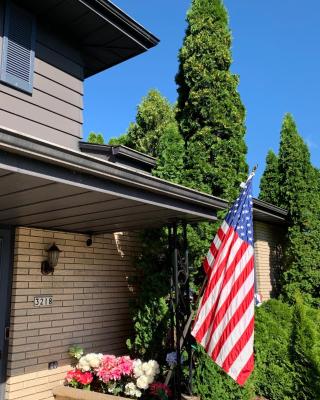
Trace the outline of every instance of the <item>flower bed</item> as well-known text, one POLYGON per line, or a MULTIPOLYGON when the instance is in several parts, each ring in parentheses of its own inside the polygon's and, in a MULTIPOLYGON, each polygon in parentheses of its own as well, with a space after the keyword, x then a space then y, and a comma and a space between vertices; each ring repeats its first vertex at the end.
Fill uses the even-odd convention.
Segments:
MULTIPOLYGON (((76 359, 75 368, 68 372, 65 379, 65 384, 71 388, 86 392, 95 392, 100 394, 107 395, 111 398, 116 396, 120 396, 133 399, 155 399, 167 400, 171 395, 170 389, 163 383, 155 381, 156 376, 161 372, 158 364, 155 360, 151 360, 144 362, 139 359, 132 359, 127 356, 117 357, 113 355, 107 355, 92 353, 83 355, 83 350, 75 346, 71 349, 70 354, 76 359)), ((90 398, 85 393, 85 399, 90 398)), ((54 393, 59 396, 63 399, 60 394, 54 393)), ((95 399, 99 397, 91 397, 95 399)))

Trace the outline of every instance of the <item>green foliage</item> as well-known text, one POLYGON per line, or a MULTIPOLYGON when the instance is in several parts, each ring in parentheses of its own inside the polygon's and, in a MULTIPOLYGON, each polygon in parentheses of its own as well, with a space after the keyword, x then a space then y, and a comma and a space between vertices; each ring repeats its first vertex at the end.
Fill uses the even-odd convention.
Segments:
POLYGON ((269 400, 320 400, 320 310, 308 306, 303 303, 301 296, 296 296, 296 304, 291 306, 279 300, 270 300, 257 309, 255 315, 255 370, 243 389, 234 383, 221 369, 214 364, 201 347, 197 347, 197 363, 194 375, 194 388, 203 400, 229 399, 253 399, 253 394, 264 397, 269 400))
POLYGON ((132 304, 134 328, 134 333, 133 337, 127 340, 128 347, 132 354, 141 356, 146 359, 148 358, 165 359, 165 343, 168 332, 169 319, 168 296, 170 289, 170 273, 167 250, 167 236, 164 230, 147 230, 142 233, 141 238, 142 248, 141 253, 136 262, 136 266, 138 270, 137 281, 138 291, 139 295, 135 303, 132 304))
POLYGON ((319 306, 320 302, 320 178, 319 171, 312 166, 308 147, 299 134, 294 119, 290 114, 286 114, 282 123, 279 157, 269 151, 267 158, 266 169, 262 177, 260 198, 287 209, 289 226, 286 240, 283 263, 284 267, 281 279, 282 292, 285 299, 294 302, 295 291, 300 291, 309 304, 319 306))
POLYGON ((310 159, 310 154, 307 146, 298 132, 294 121, 291 115, 287 114, 284 119, 282 128, 279 155, 279 205, 287 209, 289 222, 288 237, 285 253, 284 293, 287 298, 292 301, 297 290, 301 292, 310 304, 320 305, 320 202, 318 173, 312 165, 310 159))
POLYGON ((292 351, 291 338, 293 326, 292 321, 292 308, 288 305, 278 300, 270 300, 256 310, 255 321, 255 368, 254 375, 256 394, 263 396, 271 400, 290 400, 296 398, 294 397, 296 375, 292 359, 292 351))
POLYGON ((294 329, 293 333, 294 361, 295 368, 297 372, 296 374, 297 378, 295 382, 295 388, 296 398, 299 400, 316 400, 320 399, 320 309, 314 309, 303 304, 302 298, 299 294, 296 298, 296 303, 294 307, 294 329))
POLYGON ((259 199, 270 203, 278 206, 279 198, 279 175, 278 158, 276 154, 270 149, 266 158, 266 165, 265 170, 261 178, 260 184, 260 188, 259 199))
POLYGON ((187 15, 188 26, 182 47, 179 54, 180 67, 176 79, 178 86, 178 98, 177 117, 181 131, 187 143, 186 172, 186 184, 197 189, 231 200, 237 197, 240 182, 246 178, 247 168, 245 159, 247 150, 244 140, 245 130, 244 119, 246 114, 237 89, 239 78, 230 72, 231 58, 231 36, 228 25, 228 18, 225 8, 220 0, 193 0, 191 7, 187 15))
POLYGON ((167 125, 175 122, 174 112, 172 107, 168 100, 161 95, 159 91, 155 90, 150 90, 147 96, 142 101, 138 108, 136 118, 136 122, 130 125, 127 134, 127 145, 137 150, 155 157, 159 155, 158 145, 159 139, 163 133, 163 129, 167 127, 167 125))
POLYGON ((159 139, 157 146, 157 151, 159 154, 156 167, 153 172, 153 175, 166 180, 176 183, 180 183, 183 181, 184 165, 184 154, 185 152, 184 141, 180 134, 176 123, 171 122, 163 128, 163 132, 159 139))
POLYGON ((126 145, 127 140, 127 136, 128 135, 124 134, 118 137, 110 138, 108 144, 113 146, 126 145))
POLYGON ((291 222, 300 224, 304 219, 304 215, 308 213, 307 209, 310 205, 305 203, 313 197, 312 179, 314 180, 314 170, 311 164, 310 157, 310 153, 307 146, 298 132, 294 119, 291 114, 286 114, 283 121, 281 133, 279 156, 279 181, 280 187, 279 196, 280 200, 279 202, 280 206, 285 207, 289 212, 291 222))
POLYGON ((104 138, 102 134, 100 133, 90 132, 88 137, 88 141, 89 143, 100 144, 104 144, 104 138))
POLYGON ((312 308, 304 304, 301 295, 295 295, 296 304, 291 306, 279 300, 271 300, 265 303, 256 311, 255 322, 255 361, 254 382, 256 394, 271 400, 318 400, 320 396, 320 310, 312 308))
POLYGON ((156 157, 160 156, 160 152, 158 148, 159 140, 168 126, 176 123, 174 110, 168 100, 161 95, 159 91, 152 89, 147 95, 138 106, 137 109, 136 121, 130 124, 126 134, 117 139, 112 139, 112 144, 122 144, 141 152, 156 157))
POLYGON ((79 345, 75 344, 75 345, 70 346, 68 350, 68 353, 70 357, 75 359, 78 360, 84 355, 84 348, 79 345))
MULTIPOLYGON (((140 273, 138 279, 140 284, 138 301, 133 305, 134 336, 127 341, 128 346, 131 352, 152 358, 164 357, 165 343, 168 332, 169 317, 168 300, 170 289, 170 273, 167 250, 167 236, 164 230, 146 230, 142 235, 143 248, 140 256, 136 264, 140 273)), ((182 181, 184 161, 184 141, 178 130, 173 108, 167 100, 156 90, 151 90, 138 107, 136 122, 130 125, 127 134, 121 138, 124 144, 134 149, 158 158, 157 166, 153 171, 153 175, 177 183, 182 181)))
POLYGON ((254 391, 252 378, 249 379, 244 387, 241 387, 236 383, 231 378, 227 376, 225 372, 217 366, 205 352, 201 346, 198 346, 196 352, 196 362, 193 380, 193 390, 199 395, 202 400, 218 400, 222 399, 229 400, 253 400, 254 391))

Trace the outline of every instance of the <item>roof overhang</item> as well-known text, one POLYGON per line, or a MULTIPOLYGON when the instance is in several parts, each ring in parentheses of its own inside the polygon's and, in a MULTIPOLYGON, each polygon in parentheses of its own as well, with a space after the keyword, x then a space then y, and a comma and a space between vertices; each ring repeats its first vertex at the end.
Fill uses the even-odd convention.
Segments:
POLYGON ((96 73, 120 63, 142 53, 158 44, 159 40, 152 34, 108 0, 36 0, 28 1, 16 0, 25 8, 31 11, 40 19, 41 19, 70 41, 81 51, 84 63, 84 77, 88 77, 96 73))
POLYGON ((284 209, 258 199, 254 199, 253 202, 254 211, 253 212, 254 216, 254 220, 265 222, 277 225, 285 225, 288 223, 287 220, 288 212, 284 209))
POLYGON ((117 164, 48 143, 32 137, 28 137, 17 132, 0 129, 0 222, 4 224, 29 226, 48 229, 86 233, 91 232, 109 232, 133 230, 149 227, 158 227, 181 219, 191 223, 204 220, 216 221, 216 211, 225 208, 225 202, 221 199, 170 183, 142 172, 134 171, 117 164))

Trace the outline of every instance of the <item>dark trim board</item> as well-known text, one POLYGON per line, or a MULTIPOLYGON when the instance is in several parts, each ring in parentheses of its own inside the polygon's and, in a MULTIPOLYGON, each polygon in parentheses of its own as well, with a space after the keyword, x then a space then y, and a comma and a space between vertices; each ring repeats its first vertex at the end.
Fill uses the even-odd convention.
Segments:
MULTIPOLYGON (((130 230, 152 226, 161 226, 176 220, 183 220, 190 223, 202 221, 215 221, 217 211, 228 208, 228 204, 225 200, 160 179, 141 171, 131 169, 115 163, 41 141, 31 137, 23 136, 16 132, 0 130, 0 220, 8 224, 58 230, 82 232, 111 232, 130 230)), ((286 211, 264 202, 254 199, 254 216, 256 220, 279 224, 286 224, 286 211)))
MULTIPOLYGON (((81 56, 80 77, 82 77, 82 66, 84 70, 84 77, 88 77, 94 74, 111 67, 144 52, 158 44, 159 40, 152 34, 108 0, 66 0, 62 1, 54 0, 35 0, 27 2, 22 0, 15 0, 22 6, 29 11, 35 14, 38 18, 57 32, 72 44, 73 46, 81 51, 81 56)), ((78 77, 77 67, 74 72, 78 77)))
POLYGON ((208 204, 206 206, 175 197, 169 197, 162 193, 154 193, 135 186, 129 186, 100 177, 90 175, 87 173, 66 169, 56 165, 48 164, 38 160, 25 158, 15 154, 11 154, 0 150, 0 168, 7 169, 13 173, 26 175, 26 179, 30 177, 34 178, 34 186, 37 186, 36 182, 52 181, 69 185, 86 190, 104 193, 110 196, 125 198, 129 200, 138 201, 148 204, 154 205, 168 209, 184 212, 190 211, 201 218, 215 220, 215 216, 211 214, 215 211, 208 204))
POLYGON ((0 225, 0 238, 1 244, 0 253, 0 349, 1 353, 0 364, 0 400, 5 400, 5 388, 7 376, 7 363, 9 338, 4 335, 6 334, 5 329, 10 327, 10 309, 12 285, 13 261, 14 237, 14 228, 6 226, 0 225))

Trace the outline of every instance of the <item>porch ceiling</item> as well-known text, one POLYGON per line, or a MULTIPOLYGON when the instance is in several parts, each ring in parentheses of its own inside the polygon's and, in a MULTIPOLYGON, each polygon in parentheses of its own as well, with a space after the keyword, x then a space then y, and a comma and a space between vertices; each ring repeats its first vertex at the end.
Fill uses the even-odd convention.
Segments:
POLYGON ((225 202, 217 198, 166 182, 143 173, 129 170, 118 165, 70 150, 44 143, 36 139, 23 136, 17 133, 0 130, 0 223, 76 232, 110 232, 132 230, 163 225, 178 219, 192 222, 216 219, 216 211, 225 207, 225 202))

